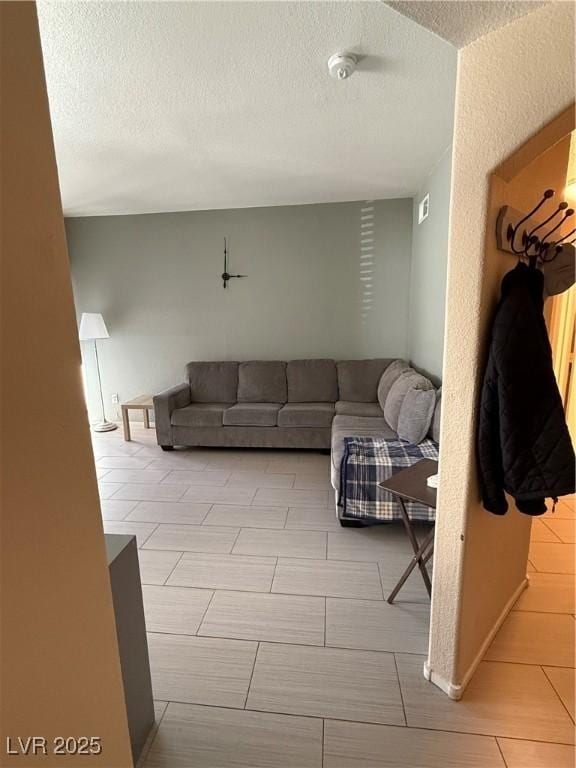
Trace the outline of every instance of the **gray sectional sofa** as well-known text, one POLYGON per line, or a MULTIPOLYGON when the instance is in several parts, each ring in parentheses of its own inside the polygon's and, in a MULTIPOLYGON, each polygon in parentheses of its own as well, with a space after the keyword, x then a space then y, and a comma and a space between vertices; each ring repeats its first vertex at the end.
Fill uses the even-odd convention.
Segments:
POLYGON ((348 436, 374 436, 395 439, 401 430, 416 433, 426 419, 425 429, 436 442, 439 436, 439 409, 431 383, 401 360, 377 359, 337 361, 326 359, 308 359, 287 361, 211 362, 190 362, 186 368, 186 382, 154 396, 155 420, 158 444, 166 451, 176 446, 190 446, 331 449, 332 485, 338 490, 340 479, 340 465, 344 449, 344 438, 348 436))

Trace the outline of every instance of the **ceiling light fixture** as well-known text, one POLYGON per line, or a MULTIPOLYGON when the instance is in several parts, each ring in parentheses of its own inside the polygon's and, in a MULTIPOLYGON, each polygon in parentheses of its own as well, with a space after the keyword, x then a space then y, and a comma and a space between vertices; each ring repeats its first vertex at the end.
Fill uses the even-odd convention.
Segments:
POLYGON ((328 68, 330 76, 338 80, 344 80, 349 78, 355 70, 358 60, 357 56, 351 53, 338 53, 331 56, 328 61, 328 68))

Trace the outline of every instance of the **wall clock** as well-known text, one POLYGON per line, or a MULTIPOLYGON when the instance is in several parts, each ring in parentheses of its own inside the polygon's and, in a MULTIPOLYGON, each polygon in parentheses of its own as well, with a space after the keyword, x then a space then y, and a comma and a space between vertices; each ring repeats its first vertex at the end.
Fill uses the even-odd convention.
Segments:
POLYGON ((224 238, 224 270, 221 276, 223 283, 223 287, 225 290, 230 279, 241 278, 247 277, 247 275, 239 274, 232 274, 228 272, 228 257, 227 240, 228 239, 224 238))

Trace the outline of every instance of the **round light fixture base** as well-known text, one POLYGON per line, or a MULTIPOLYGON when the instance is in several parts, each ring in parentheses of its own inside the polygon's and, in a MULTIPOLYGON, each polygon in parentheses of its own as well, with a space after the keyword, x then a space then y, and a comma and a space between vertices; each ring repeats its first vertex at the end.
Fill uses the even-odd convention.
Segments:
POLYGON ((92 431, 97 432, 106 432, 116 430, 118 427, 118 425, 114 423, 106 421, 102 421, 91 425, 92 431))
POLYGON ((328 61, 328 68, 330 76, 338 80, 344 80, 349 78, 355 70, 358 62, 357 56, 351 53, 338 53, 331 56, 328 61))

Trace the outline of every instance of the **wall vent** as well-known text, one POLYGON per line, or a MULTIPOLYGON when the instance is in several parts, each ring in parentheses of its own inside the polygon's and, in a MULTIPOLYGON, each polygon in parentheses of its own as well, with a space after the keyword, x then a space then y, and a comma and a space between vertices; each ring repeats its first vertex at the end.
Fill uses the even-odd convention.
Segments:
POLYGON ((429 193, 420 201, 418 211, 418 223, 420 224, 428 217, 429 213, 429 193))

